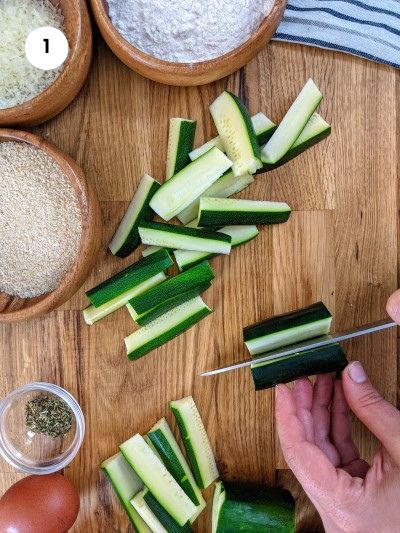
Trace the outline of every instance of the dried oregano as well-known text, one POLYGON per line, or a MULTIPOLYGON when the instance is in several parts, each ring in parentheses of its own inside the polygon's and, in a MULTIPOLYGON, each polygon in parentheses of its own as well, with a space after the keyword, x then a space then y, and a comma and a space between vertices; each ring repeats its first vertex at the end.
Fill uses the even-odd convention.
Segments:
POLYGON ((25 408, 26 418, 26 424, 27 428, 36 433, 41 433, 54 438, 63 436, 72 428, 73 413, 67 404, 60 398, 54 395, 42 393, 38 395, 27 403, 25 408))

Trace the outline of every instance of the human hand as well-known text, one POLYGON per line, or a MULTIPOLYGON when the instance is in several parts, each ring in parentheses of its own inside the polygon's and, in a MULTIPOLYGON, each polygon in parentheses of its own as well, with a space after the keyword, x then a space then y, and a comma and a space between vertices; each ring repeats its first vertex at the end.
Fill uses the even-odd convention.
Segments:
MULTIPOLYGON (((400 531, 400 506, 397 501, 400 485, 400 412, 382 398, 372 385, 360 363, 352 362, 343 373, 342 380, 336 380, 330 375, 318 376, 314 387, 306 377, 296 381, 292 392, 286 385, 277 385, 276 390, 276 412, 277 428, 285 459, 320 514, 327 533, 392 533, 400 531), (350 408, 381 442, 383 446, 376 454, 371 466, 361 459, 351 436, 350 408)), ((389 298, 387 311, 394 321, 400 324, 400 289, 389 298)))

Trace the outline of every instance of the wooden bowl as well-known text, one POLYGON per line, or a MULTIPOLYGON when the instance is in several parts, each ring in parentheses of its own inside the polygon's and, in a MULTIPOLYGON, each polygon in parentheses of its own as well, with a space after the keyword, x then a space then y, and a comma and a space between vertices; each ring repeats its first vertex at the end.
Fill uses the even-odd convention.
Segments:
POLYGON ((63 279, 57 289, 47 294, 29 299, 22 299, 10 296, 4 292, 0 292, 0 322, 10 322, 26 320, 46 314, 55 309, 72 297, 85 281, 92 269, 97 259, 101 241, 101 216, 100 207, 95 192, 87 181, 81 168, 67 155, 51 143, 31 133, 8 129, 0 129, 0 142, 10 141, 25 142, 41 149, 56 161, 72 184, 76 192, 82 216, 83 227, 79 251, 72 267, 63 279))
POLYGON ((55 81, 44 91, 32 99, 15 107, 0 110, 0 126, 33 126, 49 120, 65 109, 76 96, 82 87, 88 74, 92 55, 92 31, 87 6, 85 0, 50 0, 53 4, 60 7, 64 17, 64 30, 70 46, 69 54, 62 71, 55 81))
POLYGON ((117 57, 129 67, 143 76, 164 84, 180 86, 190 86, 201 85, 215 81, 224 77, 239 69, 246 64, 259 53, 262 48, 269 42, 283 16, 288 0, 276 0, 270 12, 265 18, 255 33, 244 43, 230 52, 218 58, 194 64, 170 62, 164 61, 147 54, 136 48, 124 39, 112 23, 108 15, 108 7, 107 0, 90 0, 94 16, 104 39, 117 57))

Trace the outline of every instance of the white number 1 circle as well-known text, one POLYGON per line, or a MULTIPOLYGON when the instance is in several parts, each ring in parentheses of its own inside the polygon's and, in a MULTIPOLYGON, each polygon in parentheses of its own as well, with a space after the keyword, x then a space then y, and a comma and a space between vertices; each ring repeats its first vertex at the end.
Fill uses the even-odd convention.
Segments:
POLYGON ((68 55, 69 47, 67 39, 63 32, 53 27, 48 26, 44 27, 40 27, 30 32, 25 43, 25 53, 29 62, 35 67, 42 70, 51 70, 57 68, 64 63, 68 55))

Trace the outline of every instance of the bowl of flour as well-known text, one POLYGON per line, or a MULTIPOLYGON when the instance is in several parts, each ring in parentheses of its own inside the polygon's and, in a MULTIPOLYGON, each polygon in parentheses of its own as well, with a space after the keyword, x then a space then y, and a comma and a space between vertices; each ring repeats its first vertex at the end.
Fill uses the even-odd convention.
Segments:
POLYGON ((90 0, 97 23, 106 42, 117 56, 129 67, 144 76, 159 82, 172 85, 199 85, 211 82, 226 76, 237 70, 249 62, 270 40, 283 16, 287 0, 203 0, 197 2, 190 0, 110 0, 90 0))

